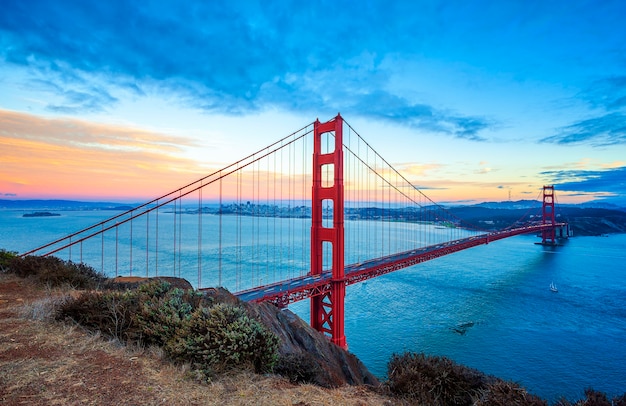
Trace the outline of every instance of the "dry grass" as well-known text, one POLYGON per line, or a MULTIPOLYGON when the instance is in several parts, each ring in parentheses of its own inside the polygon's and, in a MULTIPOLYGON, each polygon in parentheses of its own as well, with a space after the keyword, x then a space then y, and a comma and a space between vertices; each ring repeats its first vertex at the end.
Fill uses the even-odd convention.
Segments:
POLYGON ((392 405, 394 401, 362 387, 346 387, 330 390, 310 385, 295 385, 282 378, 245 373, 222 377, 209 383, 196 382, 187 366, 174 365, 163 359, 163 352, 158 348, 125 347, 115 340, 107 340, 99 335, 90 334, 77 327, 51 322, 51 308, 68 293, 64 290, 39 288, 26 280, 10 275, 0 275, 0 405, 95 405, 124 404, 213 405, 392 405))

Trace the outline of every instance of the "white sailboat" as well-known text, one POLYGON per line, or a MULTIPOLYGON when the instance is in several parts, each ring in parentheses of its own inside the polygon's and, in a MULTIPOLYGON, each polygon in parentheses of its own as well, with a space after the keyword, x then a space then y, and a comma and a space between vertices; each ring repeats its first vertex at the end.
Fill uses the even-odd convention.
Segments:
POLYGON ((558 290, 556 286, 553 282, 551 282, 550 287, 550 291, 554 292, 558 292, 558 290))

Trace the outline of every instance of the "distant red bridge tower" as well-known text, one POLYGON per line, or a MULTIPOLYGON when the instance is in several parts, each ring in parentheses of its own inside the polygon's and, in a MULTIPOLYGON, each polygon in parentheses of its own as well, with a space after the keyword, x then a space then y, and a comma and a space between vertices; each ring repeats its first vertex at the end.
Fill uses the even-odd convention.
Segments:
POLYGON ((544 186, 543 189, 542 221, 543 224, 551 224, 553 227, 542 230, 542 240, 541 244, 546 245, 556 245, 556 233, 555 229, 556 221, 555 217, 554 194, 554 185, 544 186))

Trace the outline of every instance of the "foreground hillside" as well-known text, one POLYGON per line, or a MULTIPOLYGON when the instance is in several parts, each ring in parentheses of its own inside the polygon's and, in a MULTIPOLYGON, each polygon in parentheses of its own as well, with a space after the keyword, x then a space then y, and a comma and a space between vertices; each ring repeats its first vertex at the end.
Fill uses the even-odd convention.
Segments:
MULTIPOLYGON (((166 280, 155 278, 141 281, 109 279, 86 266, 50 257, 20 257, 0 249, 0 404, 175 404, 282 405, 494 405, 547 406, 547 402, 529 393, 522 387, 458 364, 447 358, 413 353, 395 354, 388 363, 388 379, 381 385, 353 355, 337 347, 294 315, 269 305, 246 304, 220 288, 205 294, 187 288, 190 284, 182 279, 166 280)), ((610 402, 605 394, 588 389, 576 406, 626 406, 626 394, 610 402)), ((571 406, 566 399, 556 405, 571 406)))
POLYGON ((115 340, 105 339, 97 334, 91 334, 78 327, 50 321, 49 304, 65 296, 65 290, 40 288, 28 280, 0 273, 0 405, 37 405, 41 404, 78 405, 142 404, 191 405, 391 405, 392 401, 362 386, 345 386, 329 390, 312 384, 292 384, 287 379, 271 375, 260 375, 248 372, 222 375, 208 383, 199 382, 192 377, 188 365, 175 365, 165 360, 163 352, 155 347, 144 349, 124 346, 115 340))

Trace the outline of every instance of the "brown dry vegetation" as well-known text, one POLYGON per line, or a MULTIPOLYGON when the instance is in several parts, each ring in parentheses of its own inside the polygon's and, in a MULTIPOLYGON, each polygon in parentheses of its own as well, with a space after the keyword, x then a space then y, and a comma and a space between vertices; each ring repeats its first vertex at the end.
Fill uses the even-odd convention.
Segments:
POLYGON ((90 334, 78 327, 52 321, 50 316, 51 302, 62 299, 68 293, 64 290, 43 288, 28 280, 11 275, 0 274, 0 405, 75 405, 125 404, 212 405, 387 405, 399 403, 362 387, 347 386, 335 389, 326 389, 311 385, 292 384, 284 378, 244 373, 219 377, 208 383, 196 382, 187 366, 176 366, 163 358, 162 351, 155 348, 145 349, 127 347, 98 335, 90 334))
MULTIPOLYGON (((92 290, 111 282, 88 267, 46 258, 28 257, 22 260, 0 248, 0 405, 72 404, 265 405, 365 405, 421 404, 432 405, 539 406, 548 404, 513 382, 507 382, 455 363, 447 358, 410 353, 393 355, 388 365, 389 380, 375 390, 364 386, 344 386, 333 390, 309 384, 294 384, 293 373, 309 375, 321 367, 319 363, 312 365, 310 357, 321 357, 325 368, 333 356, 319 352, 316 346, 303 346, 308 357, 284 358, 282 369, 292 380, 274 375, 257 375, 235 362, 228 368, 205 371, 214 364, 188 364, 193 357, 172 357, 169 339, 164 347, 151 346, 164 330, 157 326, 178 326, 171 310, 186 308, 197 299, 218 302, 207 311, 226 317, 227 302, 238 300, 229 294, 221 298, 218 289, 211 295, 200 295, 196 292, 169 290, 169 284, 153 281, 118 296, 111 290, 92 290), (135 344, 123 345, 117 339, 107 338, 99 331, 112 331, 110 325, 87 322, 109 320, 118 325, 120 312, 113 312, 113 318, 106 319, 107 308, 99 306, 109 298, 130 297, 138 292, 144 294, 161 289, 172 296, 163 301, 152 301, 153 296, 143 296, 127 303, 153 303, 135 314, 137 323, 147 317, 151 320, 142 331, 153 340, 123 339, 135 344), (58 317, 69 309, 75 312, 72 317, 58 317), (91 332, 67 320, 73 320, 91 328, 91 332), (73 290, 67 284, 87 290, 73 290), (183 295, 191 300, 183 303, 183 295), (79 306, 84 302, 94 306, 79 306)), ((604 394, 588 388, 584 398, 572 403, 564 399, 557 401, 558 406, 626 406, 626 394, 611 400, 604 394)), ((219 341, 220 352, 229 332, 229 326, 213 325, 215 320, 207 317, 205 328, 219 341)), ((273 328, 275 323, 292 325, 292 320, 281 320, 285 312, 272 308, 275 312, 265 312, 265 326, 282 333, 288 330, 273 328)), ((274 348, 257 341, 245 348, 254 348, 253 354, 274 348)), ((297 323, 289 328, 289 336, 312 328, 297 323)), ((198 337, 199 332, 173 329, 188 341, 188 337, 198 337)), ((344 371, 352 361, 340 355, 338 368, 344 371)), ((364 378, 337 382, 368 382, 364 378)), ((238 325, 253 325, 243 317, 238 325)), ((281 367, 274 365, 273 369, 260 369, 281 372, 281 367)), ((195 326, 193 316, 185 326, 195 326)), ((201 351, 213 348, 208 341, 201 351)), ((256 330, 252 328, 245 337, 251 337, 256 330)), ((200 336, 210 336, 201 329, 200 336)), ((240 357, 248 353, 237 350, 240 357)), ((123 334, 111 334, 119 339, 123 334)))

